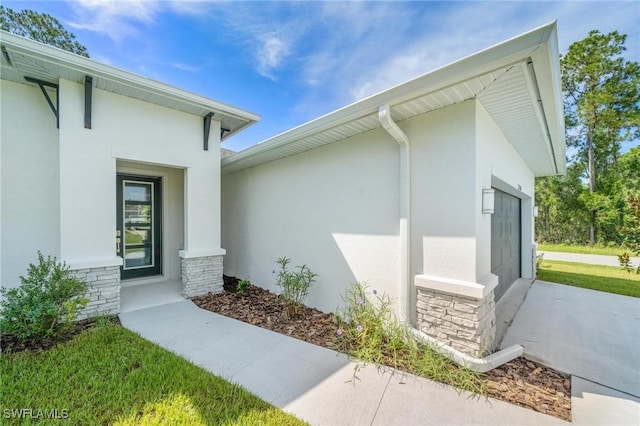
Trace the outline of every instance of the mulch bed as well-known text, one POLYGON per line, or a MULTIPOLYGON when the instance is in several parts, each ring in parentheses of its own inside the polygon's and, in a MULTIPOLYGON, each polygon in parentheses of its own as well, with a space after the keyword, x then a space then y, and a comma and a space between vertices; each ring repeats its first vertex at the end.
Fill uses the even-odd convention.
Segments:
MULTIPOLYGON (((290 336, 313 344, 337 350, 337 321, 333 314, 324 313, 314 308, 301 306, 298 315, 293 318, 286 318, 284 305, 274 293, 252 285, 246 295, 241 295, 236 292, 237 279, 224 276, 224 292, 216 295, 210 294, 192 299, 200 307, 254 325, 290 336)), ((571 377, 521 357, 486 373, 487 396, 505 401, 565 420, 571 421, 571 377)))
MULTIPOLYGON (((67 333, 52 337, 48 337, 43 339, 35 339, 22 342, 15 337, 12 333, 0 333, 0 347, 3 354, 8 353, 15 353, 27 350, 35 353, 39 353, 50 349, 60 343, 70 340, 76 335, 84 331, 95 327, 97 322, 95 319, 86 319, 76 323, 74 328, 67 333)), ((120 324, 119 318, 115 316, 108 319, 115 324, 120 324)))

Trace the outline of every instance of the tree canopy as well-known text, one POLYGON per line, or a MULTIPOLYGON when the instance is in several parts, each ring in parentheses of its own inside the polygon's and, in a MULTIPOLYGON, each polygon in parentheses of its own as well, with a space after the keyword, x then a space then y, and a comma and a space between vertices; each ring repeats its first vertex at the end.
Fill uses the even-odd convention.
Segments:
POLYGON ((62 24, 54 17, 50 15, 29 10, 15 11, 0 5, 0 28, 11 33, 53 46, 86 57, 90 57, 85 46, 77 42, 74 34, 66 30, 62 24))
POLYGON ((622 55, 625 50, 626 36, 614 31, 606 35, 594 30, 584 39, 571 44, 565 56, 561 58, 562 85, 565 102, 566 138, 571 156, 566 176, 537 179, 536 198, 540 213, 537 223, 537 235, 539 240, 553 242, 620 242, 624 241, 623 226, 631 213, 629 200, 640 195, 639 175, 640 150, 633 149, 622 156, 621 151, 622 143, 637 140, 640 136, 640 67, 637 62, 625 61, 622 55))

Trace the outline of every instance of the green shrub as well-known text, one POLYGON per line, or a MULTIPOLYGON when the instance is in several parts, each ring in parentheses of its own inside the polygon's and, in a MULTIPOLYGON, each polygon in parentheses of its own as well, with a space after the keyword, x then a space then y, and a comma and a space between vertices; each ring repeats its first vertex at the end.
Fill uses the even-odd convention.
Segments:
POLYGON ((236 292, 243 296, 248 295, 251 284, 249 280, 240 280, 237 284, 236 288, 236 292))
POLYGON ((535 263, 536 270, 537 270, 545 266, 544 263, 544 253, 541 253, 536 255, 536 265, 535 263))
MULTIPOLYGON (((403 349, 407 344, 409 337, 404 327, 394 320, 390 298, 386 295, 378 295, 376 289, 369 292, 367 286, 357 283, 348 290, 344 298, 346 306, 340 316, 340 326, 338 330, 339 340, 345 351, 365 361, 380 364, 384 363, 388 355, 392 356, 393 360, 398 360, 398 351, 403 349)), ((401 368, 397 364, 392 367, 401 368)))
POLYGON ((38 252, 38 265, 29 264, 27 277, 20 276, 21 286, 9 289, 4 288, 0 289, 1 298, 0 305, 0 328, 3 332, 12 333, 19 339, 23 341, 51 336, 68 331, 76 317, 78 309, 86 306, 89 300, 83 297, 87 290, 86 283, 72 276, 66 264, 57 262, 56 258, 49 256, 45 259, 41 252, 38 252))
POLYGON ((277 259, 276 263, 280 265, 280 271, 278 272, 276 284, 281 288, 281 295, 285 300, 287 304, 287 309, 285 312, 289 315, 294 315, 298 314, 300 305, 302 304, 308 295, 309 289, 315 280, 317 274, 312 272, 306 265, 297 266, 298 271, 292 271, 288 270, 288 265, 292 259, 285 257, 277 259))
POLYGON ((452 385, 481 395, 486 392, 485 386, 480 379, 480 374, 456 365, 431 347, 418 339, 410 333, 408 327, 397 321, 393 313, 391 300, 386 294, 380 294, 375 290, 370 291, 366 285, 356 283, 346 292, 344 311, 338 314, 338 345, 340 350, 360 360, 354 371, 354 379, 361 364, 371 363, 388 366, 417 375, 452 385))

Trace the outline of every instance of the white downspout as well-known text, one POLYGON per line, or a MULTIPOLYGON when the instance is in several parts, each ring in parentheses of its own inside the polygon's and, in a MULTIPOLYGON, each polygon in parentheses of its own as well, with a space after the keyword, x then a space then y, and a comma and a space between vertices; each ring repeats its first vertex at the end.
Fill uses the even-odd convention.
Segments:
POLYGON ((387 104, 379 106, 378 117, 380 122, 383 127, 396 141, 400 147, 400 228, 399 232, 400 242, 400 317, 400 321, 411 326, 411 309, 409 305, 410 301, 408 292, 411 285, 410 254, 410 225, 411 201, 410 190, 411 192, 410 179, 411 175, 410 168, 410 145, 408 136, 403 132, 393 120, 391 116, 391 107, 387 104))
POLYGON ((410 239, 411 223, 410 219, 411 205, 410 141, 408 137, 391 118, 391 107, 387 104, 379 105, 378 117, 382 126, 396 141, 400 147, 400 261, 401 265, 400 276, 400 315, 399 320, 406 325, 411 334, 429 345, 434 349, 458 364, 477 372, 486 372, 518 357, 523 354, 523 346, 515 345, 492 354, 484 358, 476 358, 457 350, 414 328, 411 323, 409 290, 411 286, 410 239))

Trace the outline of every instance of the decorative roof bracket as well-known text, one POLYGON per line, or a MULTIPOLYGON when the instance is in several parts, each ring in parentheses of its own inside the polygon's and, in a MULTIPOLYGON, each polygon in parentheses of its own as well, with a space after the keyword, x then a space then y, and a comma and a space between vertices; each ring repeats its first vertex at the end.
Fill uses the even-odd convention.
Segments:
POLYGON ((40 88, 43 94, 56 118, 56 126, 59 130, 59 85, 41 80, 25 76, 25 80, 29 82, 37 84, 40 88), (56 93, 56 102, 55 107, 48 93, 45 88, 45 86, 55 89, 56 93))
POLYGON ((92 109, 92 97, 93 77, 89 76, 85 76, 84 93, 84 128, 91 129, 92 109))
POLYGON ((213 112, 210 112, 204 116, 204 135, 203 148, 206 152, 208 149, 209 141, 209 137, 211 124, 211 120, 214 114, 213 112))

